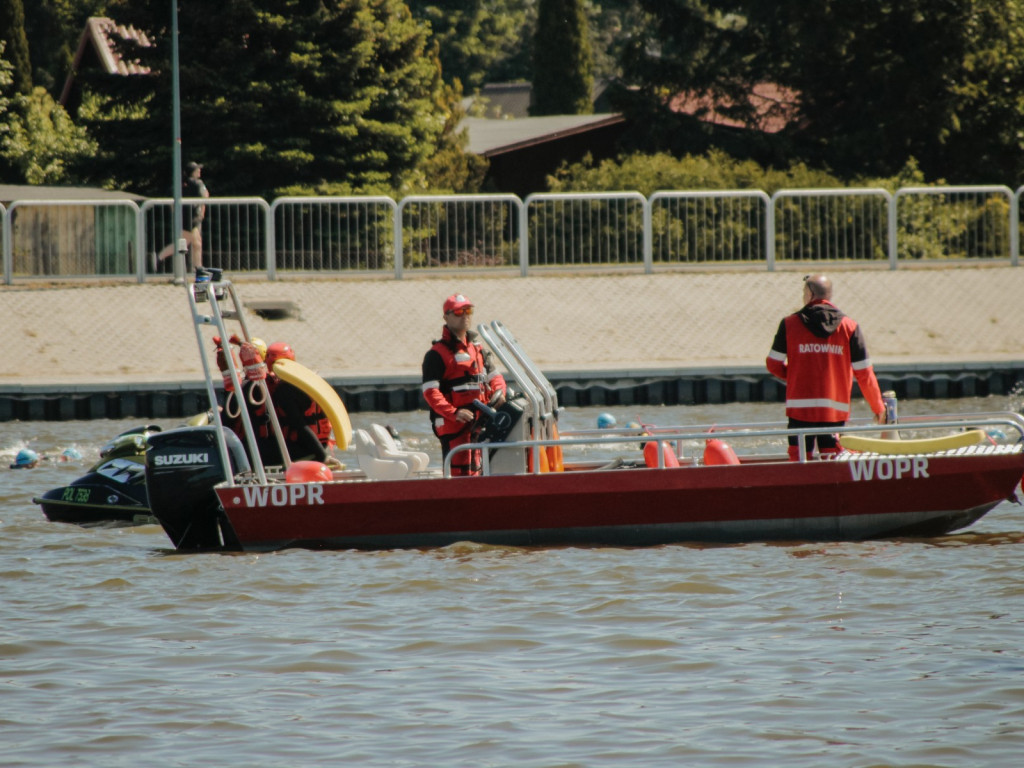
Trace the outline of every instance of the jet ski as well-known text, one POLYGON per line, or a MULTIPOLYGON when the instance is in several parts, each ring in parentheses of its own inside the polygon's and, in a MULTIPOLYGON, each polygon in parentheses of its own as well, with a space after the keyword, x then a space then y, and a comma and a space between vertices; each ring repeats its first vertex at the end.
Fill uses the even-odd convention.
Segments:
MULTIPOLYGON (((145 464, 149 437, 162 431, 159 425, 142 425, 121 433, 101 447, 99 461, 84 474, 69 485, 53 489, 31 501, 39 505, 49 521, 91 525, 109 523, 121 525, 141 525, 158 523, 151 513, 146 483, 145 464)), ((188 419, 189 426, 199 426, 207 422, 208 414, 201 414, 188 419)))
POLYGON ((33 503, 39 504, 50 521, 82 524, 93 524, 111 522, 135 525, 156 523, 150 512, 145 479, 145 454, 149 435, 162 431, 158 425, 145 425, 120 433, 101 448, 99 461, 82 476, 67 486, 52 489, 39 497, 33 498, 33 503))

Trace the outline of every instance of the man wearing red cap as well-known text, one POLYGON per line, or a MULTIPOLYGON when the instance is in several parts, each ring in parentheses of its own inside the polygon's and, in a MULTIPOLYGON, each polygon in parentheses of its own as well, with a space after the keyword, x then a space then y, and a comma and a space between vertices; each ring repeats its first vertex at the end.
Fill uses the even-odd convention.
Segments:
MULTIPOLYGON (((472 429, 478 415, 471 405, 476 398, 488 403, 496 391, 501 393, 498 403, 504 402, 506 383, 502 375, 495 370, 490 355, 477 340, 477 334, 469 330, 474 306, 463 294, 455 294, 446 299, 443 306, 444 327, 441 339, 435 342, 425 355, 422 366, 422 393, 430 410, 432 429, 441 442, 443 458, 455 447, 472 441, 472 429)), ((462 451, 453 456, 451 468, 453 476, 475 475, 480 473, 480 451, 462 451)))

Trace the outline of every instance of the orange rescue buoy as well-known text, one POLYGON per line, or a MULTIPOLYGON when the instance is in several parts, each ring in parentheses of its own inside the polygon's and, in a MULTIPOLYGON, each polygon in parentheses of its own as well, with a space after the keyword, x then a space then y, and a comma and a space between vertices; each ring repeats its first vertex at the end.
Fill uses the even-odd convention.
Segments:
POLYGON ((718 439, 707 439, 704 454, 704 465, 735 465, 741 463, 731 446, 718 439))
POLYGON ((309 460, 291 462, 285 473, 285 482, 292 483, 327 482, 333 480, 331 469, 321 462, 309 460))

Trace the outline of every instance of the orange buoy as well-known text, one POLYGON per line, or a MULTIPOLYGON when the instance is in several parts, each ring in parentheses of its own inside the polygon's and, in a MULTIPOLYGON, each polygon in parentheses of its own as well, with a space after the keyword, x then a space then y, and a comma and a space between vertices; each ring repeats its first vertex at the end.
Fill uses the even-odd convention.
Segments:
POLYGON ((735 465, 741 463, 731 446, 718 439, 707 439, 704 454, 704 465, 735 465))
POLYGON ((321 462, 309 460, 295 461, 288 467, 285 473, 285 482, 290 483, 325 482, 333 480, 331 469, 321 462))
POLYGON ((659 445, 662 453, 662 462, 664 467, 668 468, 680 466, 676 456, 669 444, 663 441, 648 441, 644 446, 644 456, 646 465, 650 468, 657 468, 659 465, 658 453, 659 445))
MULTIPOLYGON (((550 471, 557 472, 564 472, 563 452, 561 447, 557 445, 550 445, 546 447, 548 463, 550 471)), ((559 433, 556 425, 552 425, 552 439, 559 439, 559 433)))

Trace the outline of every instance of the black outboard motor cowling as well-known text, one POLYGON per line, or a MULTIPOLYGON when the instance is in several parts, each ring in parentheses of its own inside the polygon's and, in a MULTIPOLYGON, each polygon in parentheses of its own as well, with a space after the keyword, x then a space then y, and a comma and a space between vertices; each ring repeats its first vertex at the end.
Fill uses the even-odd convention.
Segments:
POLYGON ((220 508, 220 504, 213 487, 236 473, 249 470, 250 466, 241 442, 233 432, 224 428, 231 468, 224 468, 218 445, 217 426, 181 428, 151 435, 146 455, 146 478, 151 512, 158 520, 177 550, 201 550, 238 548, 238 543, 220 508))

